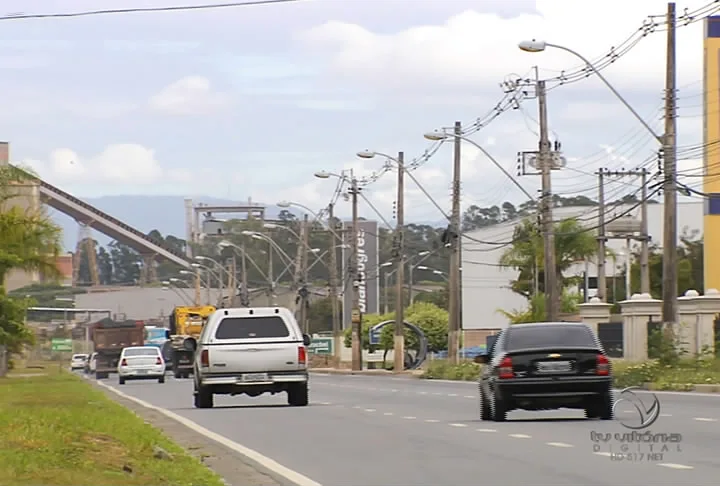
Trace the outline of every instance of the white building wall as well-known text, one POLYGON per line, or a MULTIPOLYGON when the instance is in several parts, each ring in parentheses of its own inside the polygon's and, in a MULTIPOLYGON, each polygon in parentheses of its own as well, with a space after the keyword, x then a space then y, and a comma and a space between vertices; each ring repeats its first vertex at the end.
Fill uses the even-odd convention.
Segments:
MULTIPOLYGON (((526 309, 527 305, 526 299, 510 290, 510 282, 516 278, 517 270, 499 267, 498 263, 501 255, 509 247, 487 243, 508 242, 512 240, 514 228, 519 221, 513 221, 474 231, 467 233, 462 242, 462 298, 462 324, 464 329, 490 329, 507 327, 508 320, 498 310, 526 309), (481 243, 470 240, 468 237, 485 242, 481 243)), ((678 230, 680 237, 685 233, 699 232, 698 236, 702 236, 703 224, 703 201, 678 203, 678 230)), ((559 220, 571 217, 578 217, 583 225, 589 228, 597 227, 597 207, 565 207, 554 209, 554 219, 559 220)), ((663 204, 648 204, 648 230, 651 237, 651 245, 661 246, 663 230, 663 204)), ((606 222, 612 220, 614 215, 629 214, 639 218, 639 208, 633 209, 633 205, 615 207, 606 217, 606 222)), ((625 240, 609 240, 608 247, 618 253, 624 250, 625 240)), ((585 270, 585 262, 580 262, 566 273, 566 275, 581 275, 585 270)), ((606 276, 613 276, 613 262, 611 258, 606 264, 606 276)), ((588 268, 591 276, 597 276, 597 268, 594 262, 589 262, 588 268)), ((617 261, 619 275, 624 265, 624 261, 617 261)), ((632 242, 634 247, 640 242, 632 242)))

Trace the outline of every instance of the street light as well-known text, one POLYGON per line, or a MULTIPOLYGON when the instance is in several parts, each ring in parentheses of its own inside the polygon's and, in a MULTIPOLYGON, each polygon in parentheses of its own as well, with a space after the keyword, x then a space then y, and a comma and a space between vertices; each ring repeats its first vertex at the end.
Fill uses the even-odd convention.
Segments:
POLYGON ((327 179, 333 176, 340 177, 344 177, 337 174, 332 173, 322 170, 323 171, 318 171, 314 173, 314 176, 321 179, 327 179))
POLYGON ((453 134, 449 134, 445 132, 436 130, 436 131, 425 133, 424 138, 431 141, 444 141, 451 138, 458 138, 472 145, 482 152, 496 167, 502 171, 504 175, 508 177, 523 193, 529 200, 534 201, 535 197, 530 194, 519 182, 480 145, 477 142, 462 135, 453 134))
POLYGON ((549 47, 565 51, 575 56, 583 61, 601 80, 635 117, 653 136, 656 140, 662 144, 664 143, 664 137, 656 134, 655 132, 614 87, 610 83, 595 67, 589 60, 579 53, 567 47, 555 44, 549 43, 545 41, 532 39, 523 41, 518 44, 519 49, 532 53, 543 52, 549 47))

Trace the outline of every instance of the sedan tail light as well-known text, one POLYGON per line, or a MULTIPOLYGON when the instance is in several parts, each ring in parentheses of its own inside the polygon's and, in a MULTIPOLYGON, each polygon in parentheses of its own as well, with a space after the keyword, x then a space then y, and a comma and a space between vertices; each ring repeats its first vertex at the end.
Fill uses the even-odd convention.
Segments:
POLYGON ((299 346, 298 349, 298 364, 306 364, 307 362, 307 352, 305 346, 299 346))
POLYGON ((512 359, 509 357, 505 357, 498 366, 498 377, 501 379, 509 379, 514 378, 512 359))
POLYGON ((157 357, 156 360, 156 365, 162 365, 162 359, 159 357, 157 357))
POLYGON ((200 356, 201 366, 205 367, 209 367, 209 350, 205 349, 204 351, 203 349, 200 356))
POLYGON ((596 375, 603 376, 609 376, 610 368, 610 362, 605 354, 598 354, 596 360, 596 375))
POLYGON ((127 361, 126 359, 122 359, 120 365, 123 366, 127 366, 127 361))

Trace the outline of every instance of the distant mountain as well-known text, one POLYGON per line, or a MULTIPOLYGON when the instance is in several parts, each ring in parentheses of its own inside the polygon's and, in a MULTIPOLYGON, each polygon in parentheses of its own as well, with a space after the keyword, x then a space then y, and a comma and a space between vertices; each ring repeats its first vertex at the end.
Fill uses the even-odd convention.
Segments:
MULTIPOLYGON (((163 196, 141 195, 121 196, 106 196, 95 198, 84 198, 83 200, 100 210, 118 219, 144 233, 148 233, 155 228, 163 235, 169 234, 184 239, 186 235, 185 208, 185 196, 163 196)), ((54 220, 64 229, 64 246, 67 251, 73 251, 78 238, 78 225, 74 220, 58 211, 51 209, 51 214, 54 220)), ((248 201, 235 201, 200 196, 192 198, 195 206, 201 203, 209 205, 245 205, 248 201)), ((270 204, 266 209, 266 217, 275 220, 283 209, 270 204)), ((92 234, 101 245, 105 245, 110 242, 109 238, 95 230, 92 234)), ((416 222, 416 224, 427 224, 434 227, 445 226, 446 222, 436 221, 434 222, 416 222)), ((302 211, 291 207, 290 211, 299 215, 302 211)), ((229 214, 221 217, 230 218, 229 214)), ((264 204, 252 201, 255 204, 264 204)))

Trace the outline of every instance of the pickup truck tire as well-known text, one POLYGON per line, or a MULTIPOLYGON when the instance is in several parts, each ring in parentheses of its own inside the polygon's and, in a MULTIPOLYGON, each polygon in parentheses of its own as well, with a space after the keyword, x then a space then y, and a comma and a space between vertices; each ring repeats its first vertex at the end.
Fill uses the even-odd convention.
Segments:
POLYGON ((125 379, 123 377, 119 377, 118 381, 119 385, 124 385, 125 383, 125 379))
POLYGON ((288 391, 288 404, 291 406, 307 406, 309 402, 309 395, 308 382, 302 383, 293 383, 289 384, 288 391))
POLYGON ((162 384, 165 383, 165 378, 166 377, 162 376, 158 378, 158 383, 162 384))
POLYGON ((197 408, 212 408, 214 404, 214 399, 213 394, 207 387, 201 387, 197 389, 194 395, 194 406, 197 408))

